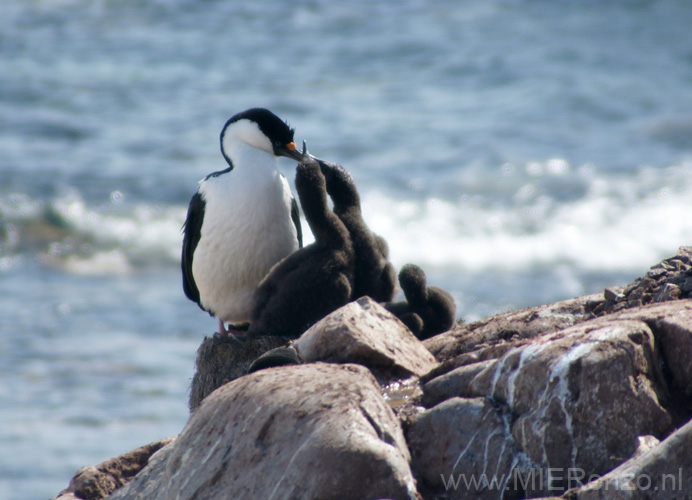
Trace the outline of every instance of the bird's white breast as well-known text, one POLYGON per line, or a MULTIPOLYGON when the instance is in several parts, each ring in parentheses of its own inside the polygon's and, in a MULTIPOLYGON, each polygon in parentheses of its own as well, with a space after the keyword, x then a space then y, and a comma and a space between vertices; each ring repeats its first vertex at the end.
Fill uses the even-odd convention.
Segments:
POLYGON ((206 179, 200 183, 199 191, 205 203, 204 219, 201 230, 201 237, 193 257, 192 272, 199 291, 202 305, 224 321, 237 323, 249 320, 250 313, 253 305, 253 293, 259 283, 274 264, 298 248, 297 232, 291 218, 291 197, 289 185, 276 168, 276 160, 271 154, 246 146, 234 152, 234 168, 230 172, 206 179))

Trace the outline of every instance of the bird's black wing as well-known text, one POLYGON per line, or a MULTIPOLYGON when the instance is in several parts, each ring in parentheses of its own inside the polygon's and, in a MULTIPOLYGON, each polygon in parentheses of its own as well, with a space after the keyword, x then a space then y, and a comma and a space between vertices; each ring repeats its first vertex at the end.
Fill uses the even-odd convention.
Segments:
POLYGON ((192 269, 193 255, 201 236, 201 229, 204 216, 205 206, 205 202, 198 191, 192 198, 189 205, 186 220, 183 226, 183 239, 181 265, 183 278, 183 289, 186 296, 191 300, 195 302, 202 307, 200 303, 200 295, 192 273, 192 269))
POLYGON ((294 224, 296 228, 298 241, 299 243, 299 248, 303 247, 302 229, 300 219, 300 213, 297 201, 293 196, 291 199, 291 217, 294 224))

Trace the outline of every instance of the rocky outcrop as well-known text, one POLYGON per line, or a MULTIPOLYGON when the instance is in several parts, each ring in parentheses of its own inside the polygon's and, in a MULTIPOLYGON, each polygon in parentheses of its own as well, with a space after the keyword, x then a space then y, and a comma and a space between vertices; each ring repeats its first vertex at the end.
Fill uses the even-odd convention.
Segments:
POLYGON ((603 303, 594 309, 594 313, 601 315, 616 312, 623 309, 637 307, 652 303, 688 298, 692 298, 692 247, 680 247, 677 254, 652 267, 643 277, 636 280, 628 286, 621 288, 609 288, 605 290, 603 303))
POLYGON ((71 481, 67 489, 61 492, 56 500, 71 500, 75 499, 92 500, 100 500, 106 498, 127 483, 147 465, 152 455, 165 446, 172 442, 172 437, 144 446, 95 466, 87 466, 80 469, 71 481))
MULTIPOLYGON (((206 340, 198 355, 200 389, 194 411, 182 434, 149 458, 146 466, 111 498, 193 498, 423 498, 428 500, 547 498, 581 499, 684 499, 691 495, 692 459, 692 300, 685 300, 692 266, 689 248, 682 248, 678 255, 652 268, 646 276, 627 287, 547 305, 509 312, 469 324, 457 324, 449 331, 420 342, 400 322, 374 301, 364 298, 332 313, 275 356, 254 365, 258 371, 246 375, 254 355, 248 345, 206 340), (278 358, 304 364, 271 367, 278 358)), ((259 351, 282 345, 286 339, 274 339, 259 351)), ((75 487, 65 494, 86 499, 75 487)))
MULTIPOLYGON (((376 302, 368 297, 364 297, 339 309, 321 320, 305 332, 299 339, 291 344, 298 357, 306 362, 323 361, 337 363, 356 363, 367 367, 383 380, 401 379, 413 375, 420 376, 430 371, 437 365, 437 361, 406 327, 403 323, 376 302)), ((196 371, 192 381, 189 402, 190 411, 194 411, 205 397, 222 385, 238 378, 262 366, 263 355, 271 355, 276 348, 288 345, 290 339, 283 337, 263 337, 240 341, 233 338, 214 337, 205 338, 197 352, 196 371)), ((276 356, 272 356, 266 367, 276 363, 276 356)))
MULTIPOLYGON (((477 401, 477 397, 492 402, 495 408, 495 422, 491 428, 476 426, 480 434, 455 446, 442 466, 437 468, 435 477, 428 477, 423 473, 420 478, 439 491, 440 473, 446 478, 475 469, 461 466, 466 446, 482 446, 483 466, 476 476, 509 479, 515 476, 530 487, 522 489, 521 495, 543 495, 569 489, 568 471, 583 471, 586 477, 605 474, 631 457, 638 448, 640 436, 651 435, 661 438, 673 430, 674 415, 677 409, 661 367, 662 359, 656 345, 662 330, 651 327, 657 318, 673 316, 692 327, 692 303, 672 303, 647 307, 585 322, 526 342, 521 339, 496 358, 462 366, 425 383, 423 401, 435 406, 417 416, 408 432, 418 436, 425 421, 445 407, 448 422, 463 421, 468 411, 461 405, 457 415, 451 414, 450 401, 477 401), (490 436, 501 437, 503 453, 516 450, 510 460, 492 451, 490 436), (537 480, 536 471, 555 471, 552 476, 544 474, 537 480)), ((416 457, 431 454, 425 447, 437 447, 436 435, 445 440, 450 430, 439 425, 427 430, 428 440, 409 440, 412 455, 416 457)), ((497 491, 486 489, 483 498, 497 498, 497 491)), ((692 338, 692 329, 685 334, 692 338)))
POLYGON ((659 444, 654 438, 642 452, 606 475, 593 481, 587 485, 569 492, 568 497, 574 500, 609 500, 613 499, 630 500, 641 500, 653 498, 689 499, 692 495, 692 428, 692 420, 672 434, 663 442, 659 444))
POLYGON ((165 459, 156 460, 139 476, 111 497, 115 499, 145 498, 149 499, 256 498, 291 499, 318 498, 322 499, 417 498, 415 484, 408 465, 409 453, 398 421, 380 393, 379 387, 369 371, 361 366, 315 363, 274 368, 251 374, 226 385, 207 398, 194 413, 182 433, 165 451, 165 459))
POLYGON ((443 365, 435 374, 451 369, 450 368, 497 357, 519 343, 526 343, 536 337, 558 331, 594 317, 592 310, 603 302, 603 294, 593 294, 586 296, 541 306, 503 313, 469 324, 457 324, 451 330, 424 341, 426 347, 443 365))
POLYGON ((268 351, 286 344, 289 338, 269 336, 241 341, 232 336, 226 337, 213 336, 205 337, 197 352, 195 373, 192 381, 188 404, 191 411, 195 410, 204 398, 219 387, 248 373, 253 363, 262 355, 268 351))
MULTIPOLYGON (((531 498, 566 493, 571 496, 592 479, 601 477, 614 469, 622 471, 616 479, 635 470, 659 472, 658 482, 666 470, 688 470, 673 452, 655 453, 662 446, 657 444, 692 416, 692 301, 678 300, 682 295, 665 293, 673 284, 683 291, 690 275, 690 248, 682 248, 678 255, 652 268, 647 276, 624 288, 623 299, 614 302, 612 290, 547 306, 511 312, 468 325, 457 325, 453 330, 424 342, 442 363, 423 378, 422 404, 429 409, 413 417, 409 423, 407 437, 420 490, 429 498, 531 498), (644 444, 654 447, 647 456, 656 458, 656 469, 640 468, 644 444), (473 432, 458 430, 471 420, 473 432)), ((675 498, 650 488, 644 496, 620 496, 612 491, 616 480, 601 484, 610 486, 610 495, 583 498, 675 498)), ((588 496, 599 488, 591 484, 588 496)))

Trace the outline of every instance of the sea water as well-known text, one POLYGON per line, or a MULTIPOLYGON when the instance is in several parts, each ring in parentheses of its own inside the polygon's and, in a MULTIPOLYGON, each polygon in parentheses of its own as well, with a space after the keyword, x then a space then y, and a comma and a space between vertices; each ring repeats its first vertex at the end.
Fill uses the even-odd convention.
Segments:
MULTIPOLYGON (((225 119, 249 107, 266 106, 295 127, 297 142, 306 139, 313 155, 340 163, 351 172, 360 190, 366 222, 388 241, 395 267, 411 261, 426 270, 430 284, 444 287, 455 296, 459 317, 469 321, 502 311, 602 291, 605 286, 624 285, 692 239, 692 4, 685 0, 544 1, 494 0, 479 2, 431 0, 329 2, 322 0, 235 2, 225 1, 3 0, 0 9, 0 500, 54 497, 78 469, 180 431, 188 418, 186 402, 197 345, 217 324, 183 296, 179 265, 181 226, 198 178, 225 167, 217 139, 225 119)), ((280 168, 292 180, 295 163, 282 158, 280 168)))

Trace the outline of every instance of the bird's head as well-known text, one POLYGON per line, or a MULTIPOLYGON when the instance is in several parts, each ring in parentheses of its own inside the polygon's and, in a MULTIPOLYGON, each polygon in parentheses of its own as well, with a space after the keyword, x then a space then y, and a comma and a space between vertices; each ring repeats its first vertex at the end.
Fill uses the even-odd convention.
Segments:
POLYGON ((285 156, 300 161, 303 157, 302 153, 298 150, 294 141, 294 129, 290 128, 288 124, 270 111, 263 108, 253 108, 234 115, 227 121, 221 133, 220 139, 222 153, 230 163, 230 153, 233 149, 233 145, 240 142, 272 154, 276 156, 285 156))

